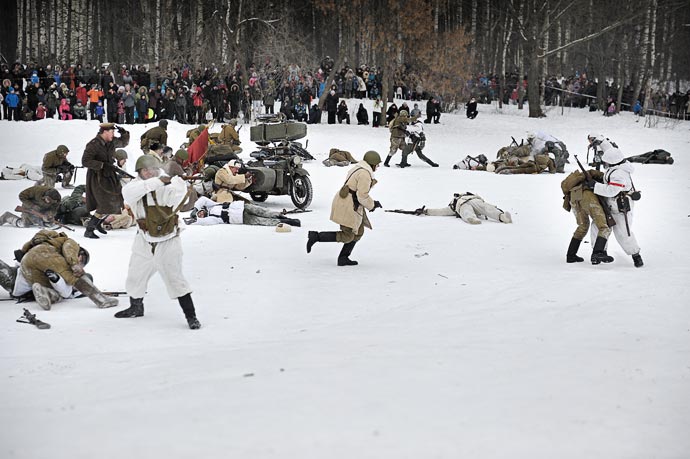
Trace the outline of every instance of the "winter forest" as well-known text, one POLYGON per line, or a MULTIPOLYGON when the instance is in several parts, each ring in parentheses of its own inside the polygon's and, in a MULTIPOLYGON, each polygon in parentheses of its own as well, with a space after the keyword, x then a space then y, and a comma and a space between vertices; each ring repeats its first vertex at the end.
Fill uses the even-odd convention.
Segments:
POLYGON ((685 90, 680 83, 690 78, 690 6, 684 0, 430 0, 411 2, 388 0, 297 0, 254 1, 236 0, 154 0, 110 2, 91 0, 7 0, 0 23, 2 60, 65 67, 78 64, 117 69, 122 65, 141 67, 162 79, 186 65, 224 75, 239 71, 248 79, 247 69, 263 69, 280 81, 289 65, 316 72, 326 55, 332 57, 335 69, 365 65, 376 69, 383 92, 391 96, 397 86, 440 96, 445 109, 453 109, 477 92, 485 77, 491 84, 491 97, 503 104, 515 89, 518 104, 528 97, 530 117, 543 116, 542 105, 570 101, 570 97, 550 98, 552 88, 582 91, 572 80, 590 81, 587 93, 601 110, 609 97, 616 101, 618 111, 629 109, 636 99, 643 100, 646 108, 669 112, 671 103, 657 100, 685 90))

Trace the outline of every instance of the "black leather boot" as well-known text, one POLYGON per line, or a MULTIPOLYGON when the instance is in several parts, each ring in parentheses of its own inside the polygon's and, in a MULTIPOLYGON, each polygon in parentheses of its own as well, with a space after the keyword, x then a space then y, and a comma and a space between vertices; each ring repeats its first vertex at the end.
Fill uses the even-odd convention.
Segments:
POLYGON ((190 329, 200 329, 201 325, 197 318, 195 313, 195 309, 191 295, 191 292, 177 299, 182 309, 187 321, 188 325, 190 329))
POLYGON ((301 222, 299 219, 289 218, 285 216, 282 215, 277 218, 282 222, 285 223, 294 227, 301 227, 301 222))
POLYGON ((384 166, 386 167, 390 167, 390 163, 389 165, 391 158, 391 156, 387 156, 386 161, 385 159, 384 166))
POLYGON ((348 243, 344 244, 338 257, 338 263, 337 261, 338 266, 351 266, 358 265, 358 261, 350 260, 349 257, 351 254, 356 243, 356 240, 348 243))
POLYGON ((308 231, 307 253, 310 253, 313 246, 316 242, 336 242, 336 232, 324 232, 308 231))
POLYGON ((605 249, 607 241, 608 240, 600 236, 596 240, 591 258, 591 263, 595 265, 602 263, 610 263, 614 261, 614 258, 607 254, 605 249))
POLYGON ((95 217, 91 217, 88 222, 86 228, 84 235, 86 238, 97 239, 99 238, 99 236, 95 234, 94 229, 95 231, 99 221, 100 220, 95 217))
POLYGON ((581 244, 581 240, 576 239, 572 238, 567 252, 566 263, 582 262, 585 260, 581 257, 577 256, 577 252, 581 244))
POLYGON ((103 228, 102 224, 104 223, 108 216, 107 214, 106 216, 102 217, 103 218, 98 219, 95 225, 95 229, 101 233, 102 234, 107 234, 107 231, 103 228))
POLYGON ((639 253, 637 254, 632 255, 632 258, 634 262, 634 266, 638 268, 643 266, 644 264, 640 254, 639 253))
POLYGON ((114 317, 119 318, 128 318, 141 317, 144 315, 144 311, 143 298, 134 298, 130 297, 130 307, 124 310, 115 313, 114 317))

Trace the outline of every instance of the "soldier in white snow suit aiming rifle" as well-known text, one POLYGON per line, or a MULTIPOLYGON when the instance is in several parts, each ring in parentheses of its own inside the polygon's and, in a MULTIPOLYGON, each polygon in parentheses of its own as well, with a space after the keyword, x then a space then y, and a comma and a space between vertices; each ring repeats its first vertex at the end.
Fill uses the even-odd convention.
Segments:
POLYGON ((138 176, 122 189, 124 201, 131 209, 137 222, 138 230, 133 244, 126 283, 126 290, 130 297, 130 307, 115 314, 116 318, 129 318, 144 316, 143 300, 149 280, 156 271, 161 275, 171 298, 177 298, 186 318, 190 329, 198 329, 201 325, 197 319, 189 285, 182 272, 182 250, 178 224, 178 212, 190 194, 187 184, 181 177, 169 177, 161 174, 161 162, 148 154, 138 158, 135 168, 138 176))

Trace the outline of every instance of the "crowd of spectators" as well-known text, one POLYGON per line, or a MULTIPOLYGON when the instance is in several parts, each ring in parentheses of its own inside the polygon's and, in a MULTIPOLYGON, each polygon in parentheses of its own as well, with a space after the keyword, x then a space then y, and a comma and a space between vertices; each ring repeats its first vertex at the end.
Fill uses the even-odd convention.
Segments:
MULTIPOLYGON (((29 121, 46 118, 73 119, 97 119, 126 124, 149 122, 161 119, 176 120, 181 123, 203 123, 212 119, 223 120, 225 116, 235 118, 241 114, 247 120, 259 113, 274 113, 276 100, 281 102, 281 109, 288 118, 308 121, 315 101, 325 89, 326 79, 333 71, 333 60, 327 56, 316 70, 301 68, 298 64, 272 65, 268 60, 262 65, 251 64, 246 70, 239 65, 231 68, 213 65, 197 68, 187 64, 165 70, 158 68, 151 70, 146 66, 95 66, 90 63, 71 65, 42 66, 34 63, 2 65, 0 72, 2 108, 0 119, 29 121)), ((338 96, 346 98, 375 98, 381 94, 381 72, 374 67, 363 65, 357 67, 346 67, 335 73, 333 86, 338 96)))
MULTIPOLYGON (((310 122, 320 122, 320 111, 316 101, 326 89, 326 80, 333 75, 333 84, 327 89, 338 98, 378 99, 382 94, 382 71, 374 66, 362 65, 335 70, 333 60, 327 55, 316 69, 300 67, 296 62, 287 65, 273 64, 268 59, 261 65, 252 64, 246 69, 238 64, 234 67, 210 65, 196 68, 188 64, 166 69, 132 65, 112 66, 108 64, 98 67, 90 63, 69 65, 7 64, 0 65, 0 101, 2 105, 0 119, 29 121, 47 118, 71 119, 94 119, 125 124, 142 123, 165 119, 191 124, 242 116, 247 121, 262 113, 274 113, 276 101, 280 101, 281 110, 287 118, 310 122)), ((544 82, 545 105, 563 105, 583 108, 596 106, 597 83, 584 72, 567 77, 551 77, 544 82)), ((501 95, 498 75, 480 74, 466 81, 465 93, 468 100, 473 96, 478 103, 491 103, 501 97, 506 105, 518 103, 520 78, 516 72, 506 73, 506 84, 501 95)), ((442 98, 426 92, 420 80, 413 73, 403 69, 394 75, 394 92, 398 99, 421 101, 435 97, 442 107, 442 98)), ((656 90, 652 96, 650 109, 688 118, 688 93, 667 94, 656 90)), ((622 110, 632 110, 637 100, 644 104, 644 94, 634 97, 632 88, 623 88, 622 110)), ((607 99, 605 114, 614 114, 618 89, 607 82, 605 92, 607 99)), ((527 80, 523 79, 523 97, 527 99, 527 80)), ((342 108, 338 121, 347 121, 342 108)))

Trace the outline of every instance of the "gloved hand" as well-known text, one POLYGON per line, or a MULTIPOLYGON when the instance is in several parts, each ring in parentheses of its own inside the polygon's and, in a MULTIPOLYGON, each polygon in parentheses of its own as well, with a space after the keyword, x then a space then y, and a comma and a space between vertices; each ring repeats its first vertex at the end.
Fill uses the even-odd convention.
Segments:
POLYGON ((72 266, 71 269, 73 273, 76 277, 80 277, 84 275, 85 272, 83 267, 81 265, 77 264, 76 264, 72 266))
POLYGON ((44 271, 44 273, 51 283, 56 283, 60 280, 60 276, 52 270, 48 269, 44 271))
POLYGON ((382 208, 382 206, 380 202, 378 201, 374 201, 374 206, 372 210, 372 212, 376 210, 376 208, 382 208))
POLYGON ((590 178, 591 179, 585 179, 584 185, 586 189, 593 190, 595 186, 595 180, 590 178))
POLYGON ((160 176, 158 177, 161 182, 163 182, 164 185, 169 185, 171 182, 171 178, 168 176, 160 176))
POLYGON ((420 207, 422 208, 415 209, 414 213, 415 213, 416 217, 417 216, 424 214, 425 214, 425 206, 420 207))
POLYGON ((128 132, 121 126, 116 126, 116 128, 119 134, 121 135, 128 132))
POLYGON ((20 263, 22 259, 25 254, 22 250, 18 249, 14 251, 15 260, 20 263))

